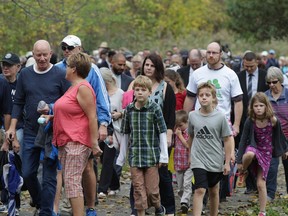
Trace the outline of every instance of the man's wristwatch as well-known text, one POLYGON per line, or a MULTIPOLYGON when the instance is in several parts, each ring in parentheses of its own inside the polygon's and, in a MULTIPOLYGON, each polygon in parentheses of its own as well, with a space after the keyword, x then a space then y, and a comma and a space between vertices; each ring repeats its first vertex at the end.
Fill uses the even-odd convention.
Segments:
POLYGON ((100 125, 107 127, 108 125, 108 123, 106 122, 101 122, 100 125))

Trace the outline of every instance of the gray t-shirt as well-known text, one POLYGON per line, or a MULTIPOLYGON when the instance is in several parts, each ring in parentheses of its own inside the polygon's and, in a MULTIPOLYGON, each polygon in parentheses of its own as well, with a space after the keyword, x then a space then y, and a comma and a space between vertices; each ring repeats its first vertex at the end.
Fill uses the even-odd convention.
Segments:
POLYGON ((189 113, 189 120, 188 133, 192 136, 194 136, 191 152, 191 168, 200 168, 210 172, 223 172, 224 154, 222 138, 232 135, 232 133, 227 120, 225 116, 222 112, 215 109, 215 110, 207 115, 202 114, 199 110, 194 111, 189 113))

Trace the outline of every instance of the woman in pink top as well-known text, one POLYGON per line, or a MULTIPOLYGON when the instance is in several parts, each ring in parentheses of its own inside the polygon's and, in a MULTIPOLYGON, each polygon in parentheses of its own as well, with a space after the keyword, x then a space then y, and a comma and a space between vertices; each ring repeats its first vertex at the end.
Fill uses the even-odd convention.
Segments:
POLYGON ((53 137, 53 142, 59 149, 59 156, 63 170, 63 174, 66 196, 70 201, 72 207, 73 215, 78 216, 84 214, 84 207, 83 190, 81 184, 82 178, 82 174, 87 163, 92 150, 95 155, 101 153, 98 144, 98 130, 96 110, 96 98, 93 90, 89 83, 85 79, 90 71, 91 65, 90 59, 88 55, 83 53, 78 53, 76 54, 72 54, 67 60, 66 79, 71 82, 71 86, 63 96, 57 100, 54 106, 53 137))

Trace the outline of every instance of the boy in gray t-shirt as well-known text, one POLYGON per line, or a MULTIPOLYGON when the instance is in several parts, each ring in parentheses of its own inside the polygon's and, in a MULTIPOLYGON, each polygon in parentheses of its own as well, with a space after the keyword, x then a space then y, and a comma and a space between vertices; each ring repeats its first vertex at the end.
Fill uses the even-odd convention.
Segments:
POLYGON ((206 82, 199 85, 197 92, 198 101, 200 102, 201 108, 189 113, 189 123, 188 130, 189 136, 188 143, 191 147, 191 167, 193 171, 195 180, 195 192, 193 198, 193 209, 194 215, 201 215, 203 200, 206 191, 208 188, 210 199, 210 215, 218 215, 219 197, 219 182, 223 175, 228 175, 230 170, 230 163, 232 151, 234 145, 234 141, 230 127, 224 113, 215 109, 214 103, 217 103, 216 92, 215 88, 211 83, 206 82), (224 155, 222 141, 224 142, 225 157, 224 155), (225 159, 225 165, 222 164, 225 159))

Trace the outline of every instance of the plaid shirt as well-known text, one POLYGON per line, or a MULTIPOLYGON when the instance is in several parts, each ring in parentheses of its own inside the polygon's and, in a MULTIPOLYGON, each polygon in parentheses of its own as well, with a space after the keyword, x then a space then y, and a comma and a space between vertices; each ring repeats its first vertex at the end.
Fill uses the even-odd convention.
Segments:
MULTIPOLYGON (((189 156, 190 158, 189 150, 183 145, 181 141, 175 133, 175 143, 174 160, 174 169, 177 171, 183 171, 188 169, 190 165, 189 162, 189 156)), ((186 129, 186 130, 182 132, 182 134, 185 140, 187 141, 189 136, 188 131, 188 129, 186 129)))
POLYGON ((139 109, 135 107, 135 102, 129 104, 126 109, 122 122, 121 129, 121 133, 130 134, 130 141, 129 152, 128 157, 130 167, 150 167, 154 166, 159 163, 160 153, 160 139, 159 135, 167 131, 166 126, 163 115, 161 109, 155 102, 148 100, 148 101, 143 108, 139 109))

